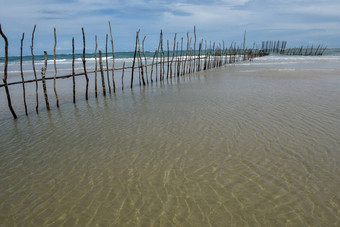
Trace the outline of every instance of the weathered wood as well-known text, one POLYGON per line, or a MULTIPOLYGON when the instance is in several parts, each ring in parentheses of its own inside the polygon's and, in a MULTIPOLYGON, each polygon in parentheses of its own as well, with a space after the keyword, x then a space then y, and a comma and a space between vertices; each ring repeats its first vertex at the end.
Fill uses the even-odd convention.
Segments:
POLYGON ((139 32, 140 31, 139 29, 136 33, 136 39, 135 48, 133 62, 132 66, 131 79, 131 88, 133 88, 133 84, 134 70, 135 63, 137 51, 137 46, 138 42, 139 32))
POLYGON ((173 65, 173 61, 175 56, 176 44, 176 39, 177 33, 175 33, 174 37, 173 52, 173 53, 170 66, 170 78, 172 78, 173 65))
POLYGON ((54 42, 55 40, 54 49, 53 55, 54 61, 54 72, 55 70, 54 77, 54 91, 56 98, 56 103, 58 109, 59 107, 59 101, 57 92, 56 87, 56 77, 57 73, 56 60, 56 47, 57 43, 56 32, 56 28, 54 28, 54 42))
POLYGON ((95 35, 95 49, 94 53, 95 63, 95 95, 96 99, 98 95, 97 88, 97 73, 98 69, 97 58, 97 50, 98 46, 97 41, 97 35, 95 35))
POLYGON ((108 44, 108 34, 106 34, 106 46, 105 51, 106 67, 107 77, 109 92, 110 95, 111 93, 111 88, 109 76, 108 60, 107 46, 108 44))
MULTIPOLYGON (((194 26, 194 51, 193 56, 196 56, 196 43, 197 39, 196 30, 196 26, 194 26)), ((194 68, 193 72, 195 72, 196 68, 196 60, 194 60, 193 65, 193 70, 194 68)))
POLYGON ((142 49, 143 55, 145 62, 145 74, 147 82, 148 85, 149 83, 149 82, 147 70, 148 65, 147 64, 147 58, 145 54, 144 47, 144 42, 146 38, 146 36, 144 36, 142 43, 142 49))
POLYGON ((36 112, 38 113, 39 104, 38 91, 38 82, 36 73, 34 57, 33 45, 34 43, 34 35, 36 27, 36 25, 35 23, 32 33, 31 46, 30 46, 32 58, 33 73, 34 73, 36 88, 36 112))
POLYGON ((112 74, 113 90, 115 94, 116 91, 115 80, 114 75, 115 61, 114 46, 112 32, 110 21, 107 23, 109 23, 110 33, 111 38, 112 54, 112 74))
POLYGON ((153 83, 153 79, 152 74, 153 76, 153 70, 155 58, 157 54, 157 51, 155 51, 152 62, 151 67, 150 79, 151 83, 153 83))
POLYGON ((23 93, 23 98, 25 110, 26 117, 28 115, 27 108, 26 99, 25 84, 23 72, 22 61, 22 52, 23 46, 24 34, 26 33, 23 33, 21 41, 20 56, 20 65, 21 77, 22 81, 23 93))
POLYGON ((8 60, 8 40, 6 36, 3 32, 2 29, 2 28, 0 23, 0 34, 3 38, 5 42, 5 57, 4 72, 4 76, 3 80, 7 97, 8 105, 9 108, 15 120, 16 118, 17 120, 17 116, 13 108, 11 103, 11 99, 9 89, 7 83, 7 78, 8 60))
POLYGON ((122 90, 124 90, 124 74, 125 64, 125 60, 123 63, 122 76, 122 80, 121 78, 122 82, 122 90))
POLYGON ((102 84, 103 92, 103 96, 106 96, 106 92, 105 83, 104 74, 102 60, 102 53, 100 49, 99 52, 99 61, 101 74, 102 84))
POLYGON ((140 65, 140 69, 139 67, 141 73, 142 83, 143 81, 143 86, 144 86, 146 85, 144 77, 143 61, 142 59, 141 52, 139 37, 138 38, 138 52, 140 65))
POLYGON ((76 95, 75 80, 75 71, 74 66, 75 62, 75 58, 74 49, 75 51, 74 42, 74 37, 72 37, 72 71, 73 87, 73 102, 75 105, 76 101, 76 95))
POLYGON ((86 58, 85 54, 86 56, 85 47, 85 35, 84 28, 82 28, 83 42, 83 52, 82 59, 84 71, 84 73, 86 80, 86 92, 85 97, 87 101, 88 99, 88 95, 89 79, 87 74, 86 63, 86 59, 84 58, 86 58))
POLYGON ((169 40, 167 40, 167 80, 169 77, 169 72, 170 64, 170 60, 169 57, 170 59, 170 54, 169 50, 170 52, 169 47, 169 40))
POLYGON ((41 68, 41 72, 43 89, 45 100, 46 106, 46 108, 49 112, 50 108, 48 98, 47 89, 46 87, 45 76, 47 69, 47 53, 48 52, 44 51, 44 67, 41 68))

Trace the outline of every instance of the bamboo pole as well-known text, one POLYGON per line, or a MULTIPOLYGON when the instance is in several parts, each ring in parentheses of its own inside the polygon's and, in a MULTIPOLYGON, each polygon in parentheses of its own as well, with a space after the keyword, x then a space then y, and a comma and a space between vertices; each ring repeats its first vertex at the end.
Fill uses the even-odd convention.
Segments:
POLYGON ((31 50, 32 60, 33 71, 35 79, 36 89, 36 112, 38 113, 39 104, 38 93, 38 84, 36 72, 34 58, 33 46, 34 42, 34 35, 36 27, 36 25, 35 23, 32 33, 32 38, 31 43, 32 43, 30 47, 31 50))
POLYGON ((133 88, 133 84, 134 70, 136 56, 137 52, 137 48, 139 32, 140 31, 139 29, 136 33, 136 38, 135 49, 133 61, 132 67, 131 80, 131 89, 133 88))
POLYGON ((56 28, 54 28, 54 41, 55 39, 54 50, 53 54, 54 62, 54 69, 55 73, 54 74, 54 91, 56 98, 56 103, 58 109, 59 107, 59 101, 57 92, 56 87, 56 77, 57 73, 56 60, 56 47, 57 43, 56 32, 56 28))
POLYGON ((115 60, 114 48, 113 39, 111 26, 110 21, 108 21, 110 30, 111 43, 112 49, 112 74, 113 88, 114 94, 116 91, 116 89, 114 76, 115 60))
POLYGON ((97 39, 97 35, 95 35, 95 49, 94 53, 95 63, 95 97, 97 98, 98 93, 97 90, 97 73, 98 69, 97 58, 97 50, 98 46, 97 39))
POLYGON ((7 76, 8 58, 8 40, 4 33, 3 32, 0 23, 0 34, 3 38, 5 42, 5 59, 4 72, 4 76, 3 80, 7 97, 8 105, 9 108, 15 120, 17 118, 16 114, 12 106, 11 101, 10 93, 8 88, 7 81, 7 76))
POLYGON ((83 63, 84 73, 86 80, 86 92, 85 97, 87 101, 88 99, 88 93, 89 79, 87 74, 85 54, 86 54, 85 49, 85 37, 84 28, 82 28, 83 40, 83 52, 82 61, 83 63))
POLYGON ((20 56, 20 66, 21 76, 22 82, 23 92, 23 96, 25 111, 26 116, 28 115, 27 108, 26 99, 25 84, 23 72, 22 61, 22 52, 23 46, 24 34, 26 33, 23 33, 21 41, 20 56))
POLYGON ((110 95, 111 93, 111 87, 109 78, 109 74, 108 61, 107 44, 108 46, 108 34, 106 34, 106 46, 105 51, 106 67, 107 77, 109 92, 110 95))
POLYGON ((103 92, 103 96, 106 96, 106 92, 105 83, 104 74, 102 60, 102 53, 100 49, 99 51, 99 58, 100 68, 101 74, 102 84, 103 92))
POLYGON ((75 82, 75 72, 74 68, 75 60, 74 48, 75 50, 74 45, 74 37, 72 37, 72 71, 73 87, 73 102, 75 105, 76 101, 76 97, 75 82))
POLYGON ((46 108, 49 112, 50 108, 48 98, 47 89, 46 87, 45 76, 47 69, 47 53, 48 52, 44 51, 44 67, 41 68, 42 83, 43 87, 44 96, 45 98, 46 108))

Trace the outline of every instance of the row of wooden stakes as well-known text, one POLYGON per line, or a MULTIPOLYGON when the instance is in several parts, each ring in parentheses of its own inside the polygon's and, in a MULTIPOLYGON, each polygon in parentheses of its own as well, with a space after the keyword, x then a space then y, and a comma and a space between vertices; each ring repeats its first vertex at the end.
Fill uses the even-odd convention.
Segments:
POLYGON ((106 34, 106 49, 105 53, 106 61, 106 69, 103 65, 103 52, 98 50, 99 70, 97 62, 97 36, 95 36, 95 50, 94 54, 95 60, 95 69, 91 71, 87 71, 86 58, 86 42, 84 28, 82 28, 83 44, 82 62, 83 68, 82 72, 75 72, 75 59, 74 36, 72 39, 72 74, 57 76, 56 55, 57 38, 56 31, 54 27, 54 47, 53 51, 54 69, 54 77, 46 77, 47 61, 47 51, 44 52, 44 66, 41 70, 41 78, 38 78, 35 66, 34 51, 34 36, 36 25, 34 26, 32 34, 32 43, 30 47, 32 58, 32 64, 34 79, 26 80, 24 78, 22 66, 22 56, 24 32, 21 39, 21 49, 20 61, 21 81, 7 83, 8 53, 8 41, 0 26, 0 33, 4 40, 5 44, 5 51, 4 74, 3 82, 0 86, 5 88, 9 108, 14 118, 18 118, 11 104, 11 98, 9 90, 10 85, 22 84, 25 113, 28 116, 25 85, 27 83, 35 83, 36 105, 37 114, 39 110, 38 87, 38 82, 42 83, 46 108, 50 111, 50 105, 46 85, 46 80, 53 80, 53 85, 57 109, 60 106, 56 84, 57 79, 73 78, 73 102, 76 103, 75 77, 80 76, 84 76, 86 81, 85 95, 85 99, 88 100, 89 86, 89 74, 94 74, 95 78, 95 95, 97 98, 98 92, 97 75, 100 71, 102 90, 104 97, 106 94, 106 90, 116 92, 115 71, 121 70, 122 80, 122 89, 124 89, 124 74, 126 69, 131 70, 131 80, 130 87, 132 90, 134 83, 135 69, 138 69, 139 82, 140 86, 145 86, 150 83, 154 82, 153 76, 155 67, 155 80, 163 81, 165 79, 183 76, 187 74, 222 66, 226 64, 234 63, 240 60, 251 60, 255 57, 267 55, 263 50, 251 49, 245 49, 246 36, 244 34, 243 46, 237 46, 235 42, 232 42, 229 48, 226 48, 224 41, 218 44, 214 43, 207 48, 207 41, 201 40, 196 51, 196 44, 197 40, 196 31, 196 27, 194 27, 194 48, 192 48, 192 39, 187 32, 187 48, 183 50, 183 37, 181 38, 180 47, 177 38, 177 34, 174 35, 173 48, 171 52, 169 48, 169 40, 167 40, 167 51, 163 42, 163 33, 161 30, 158 47, 154 52, 151 64, 147 60, 144 49, 145 35, 141 44, 139 36, 140 31, 136 31, 136 37, 134 54, 131 66, 125 66, 125 61, 122 67, 115 67, 115 54, 111 25, 108 21, 111 41, 112 55, 112 64, 111 69, 108 65, 108 34, 106 34), (107 74, 107 84, 106 86, 104 72, 107 74), (152 71, 148 75, 148 69, 152 71), (109 73, 111 71, 111 83, 109 73), (205 42, 205 49, 202 48, 205 42))

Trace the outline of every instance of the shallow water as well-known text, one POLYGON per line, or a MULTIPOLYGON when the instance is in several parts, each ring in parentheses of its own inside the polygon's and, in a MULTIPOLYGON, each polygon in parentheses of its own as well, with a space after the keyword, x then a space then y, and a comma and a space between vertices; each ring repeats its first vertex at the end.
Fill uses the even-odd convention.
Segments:
POLYGON ((289 58, 265 57, 251 62, 194 74, 179 80, 166 81, 162 84, 118 91, 116 95, 95 98, 92 93, 88 102, 80 99, 75 107, 67 97, 58 111, 54 106, 49 114, 41 108, 40 114, 36 115, 33 108, 27 119, 22 113, 16 122, 3 110, 3 117, 0 121, 0 224, 6 226, 95 226, 210 226, 340 226, 340 68, 337 60, 317 61, 317 64, 304 58, 289 58))

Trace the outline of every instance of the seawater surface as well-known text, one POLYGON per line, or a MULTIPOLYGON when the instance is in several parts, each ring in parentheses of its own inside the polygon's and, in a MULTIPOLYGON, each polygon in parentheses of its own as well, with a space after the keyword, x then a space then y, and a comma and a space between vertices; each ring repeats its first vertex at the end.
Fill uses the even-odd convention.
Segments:
POLYGON ((76 105, 65 101, 58 110, 54 105, 49 113, 41 109, 37 116, 33 109, 27 118, 22 113, 16 121, 6 114, 0 119, 0 225, 5 226, 240 226, 340 226, 340 74, 339 57, 292 57, 270 56, 253 61, 198 73, 147 86, 117 91, 116 95, 100 96, 96 99, 92 93, 89 100, 78 99, 76 105))

